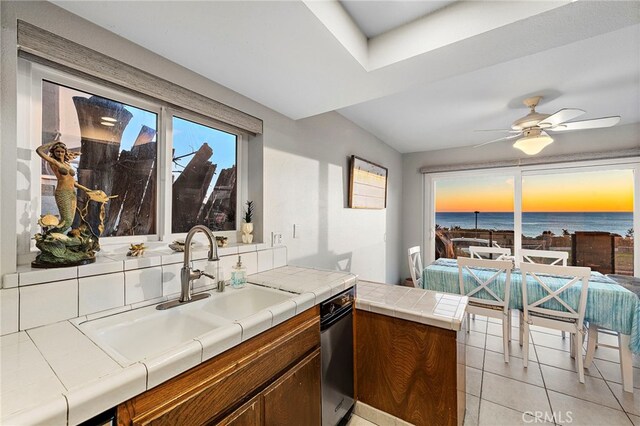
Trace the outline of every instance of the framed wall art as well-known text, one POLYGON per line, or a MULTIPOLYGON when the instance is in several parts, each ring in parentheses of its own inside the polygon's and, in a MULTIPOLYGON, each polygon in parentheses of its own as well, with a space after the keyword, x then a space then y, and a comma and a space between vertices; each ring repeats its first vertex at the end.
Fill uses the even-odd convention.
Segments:
POLYGON ((349 202, 349 208, 374 209, 382 209, 386 208, 387 185, 388 169, 384 167, 353 155, 351 158, 350 177, 349 202))

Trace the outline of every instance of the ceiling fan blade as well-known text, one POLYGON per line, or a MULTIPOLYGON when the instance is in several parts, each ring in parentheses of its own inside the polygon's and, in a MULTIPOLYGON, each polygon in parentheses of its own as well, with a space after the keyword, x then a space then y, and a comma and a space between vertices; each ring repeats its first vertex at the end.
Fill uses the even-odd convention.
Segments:
POLYGON ((473 148, 476 148, 493 143, 512 139, 519 137, 523 133, 519 132, 517 133, 519 134, 510 135, 486 142, 473 146, 473 148))
POLYGON ((561 109, 540 122, 538 126, 544 129, 552 127, 558 125, 567 121, 575 118, 585 113, 585 111, 578 109, 561 109))
POLYGON ((479 129, 477 130, 473 130, 476 132, 503 132, 516 133, 520 133, 520 131, 519 130, 507 129, 479 129))
POLYGON ((604 117, 595 119, 572 122, 564 123, 556 126, 546 130, 550 130, 555 132, 562 131, 578 130, 599 128, 610 127, 616 125, 620 120, 620 116, 613 116, 609 117, 604 117))

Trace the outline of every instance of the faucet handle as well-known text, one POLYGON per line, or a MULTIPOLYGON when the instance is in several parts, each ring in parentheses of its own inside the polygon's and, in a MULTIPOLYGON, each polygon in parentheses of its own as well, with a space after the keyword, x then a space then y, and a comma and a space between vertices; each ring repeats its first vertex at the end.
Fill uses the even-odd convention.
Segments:
POLYGON ((203 276, 205 276, 211 279, 215 280, 215 276, 212 275, 201 271, 200 274, 203 276))
POLYGON ((206 276, 207 277, 215 280, 215 277, 212 275, 198 269, 195 269, 191 271, 192 279, 198 279, 202 277, 202 276, 206 276))

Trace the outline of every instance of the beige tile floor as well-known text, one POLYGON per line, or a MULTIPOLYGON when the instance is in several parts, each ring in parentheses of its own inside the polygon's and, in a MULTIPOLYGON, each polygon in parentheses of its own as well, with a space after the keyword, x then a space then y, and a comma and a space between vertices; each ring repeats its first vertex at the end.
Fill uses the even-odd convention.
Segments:
MULTIPOLYGON (((497 320, 477 316, 475 320, 471 321, 467 344, 467 411, 465 421, 466 426, 495 425, 520 425, 543 424, 592 426, 601 425, 640 425, 640 357, 634 357, 634 385, 637 389, 633 395, 622 391, 618 353, 616 349, 599 348, 596 352, 594 365, 587 371, 584 385, 579 383, 573 359, 569 355, 569 340, 561 338, 560 332, 532 326, 530 342, 529 366, 526 370, 522 364, 522 349, 518 342, 517 318, 514 318, 509 363, 503 363, 501 329, 497 320)), ((600 338, 603 343, 617 344, 617 340, 611 336, 601 334, 600 338)))
MULTIPOLYGON (((622 391, 618 354, 616 349, 599 348, 596 352, 594 365, 587 371, 584 384, 579 383, 573 359, 569 355, 569 340, 561 338, 560 332, 532 326, 529 368, 525 369, 522 364, 522 350, 518 342, 517 317, 514 318, 509 364, 503 363, 501 329, 498 321, 477 316, 471 321, 466 350, 467 348, 467 408, 464 426, 530 425, 541 424, 583 426, 595 426, 640 425, 640 357, 634 355, 634 395, 622 391)), ((354 415, 349 426, 369 426, 375 424, 354 415)), ((617 340, 611 336, 601 334, 600 339, 602 343, 617 344, 617 340)))

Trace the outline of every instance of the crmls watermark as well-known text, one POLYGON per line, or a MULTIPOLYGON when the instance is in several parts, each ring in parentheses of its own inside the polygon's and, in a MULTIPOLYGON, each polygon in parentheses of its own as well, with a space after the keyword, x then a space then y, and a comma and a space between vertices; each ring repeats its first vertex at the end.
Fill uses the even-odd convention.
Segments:
POLYGON ((559 411, 555 412, 541 411, 527 411, 522 414, 522 418, 523 422, 528 423, 546 423, 544 422, 554 423, 555 422, 565 424, 569 424, 573 422, 573 415, 572 411, 559 411))

